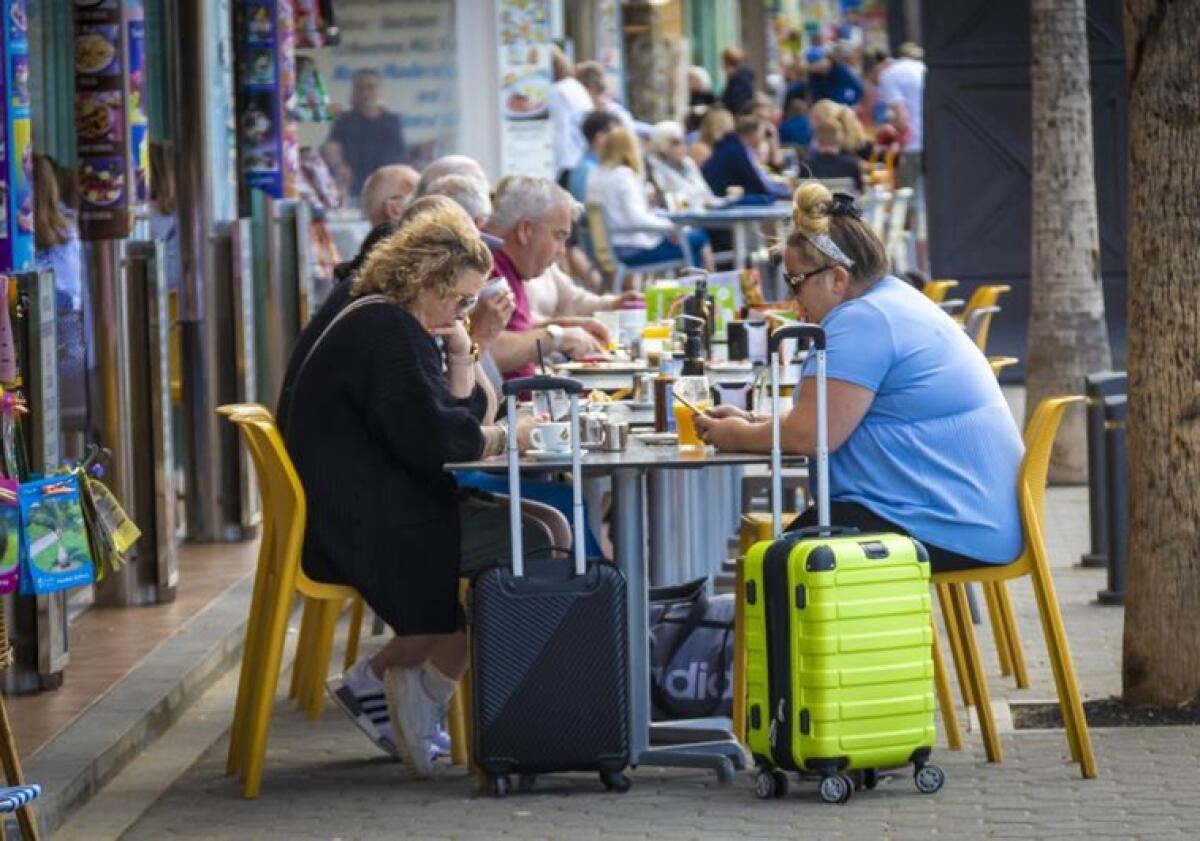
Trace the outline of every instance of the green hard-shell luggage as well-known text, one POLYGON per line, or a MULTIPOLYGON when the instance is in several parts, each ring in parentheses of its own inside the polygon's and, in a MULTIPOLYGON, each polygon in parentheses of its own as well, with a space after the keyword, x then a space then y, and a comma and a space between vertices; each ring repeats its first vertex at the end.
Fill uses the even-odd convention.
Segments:
POLYGON ((937 792, 945 781, 942 770, 928 761, 935 740, 930 573, 927 554, 920 542, 901 534, 870 534, 830 526, 824 330, 805 324, 781 328, 771 338, 771 375, 773 402, 772 495, 774 540, 756 543, 746 554, 743 591, 745 627, 748 740, 758 771, 754 790, 760 798, 781 797, 787 792, 789 771, 819 778, 819 794, 825 802, 846 802, 857 788, 874 788, 880 771, 913 765, 916 788, 923 793, 937 792), (817 527, 781 534, 781 458, 777 352, 780 341, 792 337, 813 342, 817 373, 817 527))

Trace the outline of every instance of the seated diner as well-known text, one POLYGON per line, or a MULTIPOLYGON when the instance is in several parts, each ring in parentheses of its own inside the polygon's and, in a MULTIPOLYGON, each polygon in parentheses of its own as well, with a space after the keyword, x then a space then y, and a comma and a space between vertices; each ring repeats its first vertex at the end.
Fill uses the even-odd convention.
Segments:
MULTIPOLYGON (((809 321, 820 323, 827 333, 829 472, 832 523, 871 532, 902 532, 919 539, 928 550, 934 572, 1010 563, 1019 555, 1023 542, 1016 492, 1023 445, 1015 421, 987 361, 958 324, 919 291, 889 273, 885 248, 848 195, 833 195, 819 182, 806 182, 794 192, 793 231, 782 248, 787 282, 809 321)), ((695 419, 702 440, 728 451, 770 452, 772 433, 770 420, 732 407, 719 406, 695 419)), ((795 406, 781 418, 782 447, 786 453, 809 454, 815 452, 816 414, 815 359, 806 360, 795 406)), ((816 512, 811 508, 788 527, 792 529, 816 524, 816 512)))

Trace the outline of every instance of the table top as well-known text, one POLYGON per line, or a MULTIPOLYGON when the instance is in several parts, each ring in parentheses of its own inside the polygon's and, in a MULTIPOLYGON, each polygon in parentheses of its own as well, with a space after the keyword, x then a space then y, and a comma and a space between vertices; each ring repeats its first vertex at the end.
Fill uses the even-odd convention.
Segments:
MULTIPOLYGON (((623 468, 650 468, 679 469, 768 463, 770 459, 767 453, 744 453, 721 451, 711 447, 701 448, 681 448, 675 445, 647 445, 631 435, 626 451, 610 452, 595 450, 585 451, 582 465, 585 473, 604 473, 623 468)), ((529 472, 552 470, 557 471, 570 468, 571 459, 569 451, 560 458, 546 459, 522 455, 519 464, 520 470, 529 472)), ((445 470, 478 470, 492 472, 504 472, 507 468, 507 454, 464 463, 446 464, 445 470)), ((807 457, 784 455, 783 462, 789 465, 803 464, 807 457)))
POLYGON ((687 224, 714 224, 750 221, 785 219, 792 215, 792 204, 788 202, 776 202, 768 205, 756 205, 752 204, 708 209, 699 208, 678 211, 666 214, 673 222, 687 224))
MULTIPOLYGON (((613 390, 631 387, 636 373, 655 373, 654 369, 648 367, 635 371, 631 370, 579 369, 557 369, 557 373, 578 380, 586 389, 613 390)), ((760 371, 749 365, 734 367, 718 363, 718 367, 708 367, 705 372, 710 382, 725 385, 754 382, 760 371)))

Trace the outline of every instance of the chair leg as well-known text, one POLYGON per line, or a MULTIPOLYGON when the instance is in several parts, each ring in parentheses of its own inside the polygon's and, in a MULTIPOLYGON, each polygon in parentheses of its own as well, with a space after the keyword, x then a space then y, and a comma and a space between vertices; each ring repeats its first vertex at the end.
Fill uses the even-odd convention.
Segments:
POLYGON ((342 599, 320 600, 315 629, 314 647, 311 660, 311 670, 308 675, 304 694, 300 698, 310 721, 318 721, 321 715, 324 699, 324 684, 328 675, 337 623, 343 604, 342 599))
POLYGON ((451 760, 454 765, 466 766, 469 751, 466 734, 465 709, 461 690, 456 690, 452 697, 448 714, 448 718, 451 752, 451 760))
POLYGON ((733 690, 731 715, 733 735, 740 744, 747 745, 746 720, 746 702, 747 696, 745 634, 745 609, 743 600, 745 567, 744 558, 737 558, 735 564, 735 611, 733 635, 734 654, 733 659, 733 690))
POLYGON ((996 724, 992 708, 980 651, 973 627, 965 591, 961 584, 948 585, 953 601, 955 619, 963 642, 964 656, 974 698, 986 755, 989 762, 1000 763, 1003 757, 996 724))
MULTIPOLYGON (((16 748, 14 736, 3 698, 0 696, 0 759, 8 785, 13 786, 23 785, 24 781, 18 753, 16 748)), ((39 839, 37 822, 33 810, 32 803, 26 803, 17 810, 16 817, 22 839, 39 839)), ((0 823, 4 816, 0 815, 0 823)))
POLYGON ((1096 761, 1072 659, 1070 653, 1063 621, 1052 578, 1040 557, 1034 564, 1032 580, 1056 682, 1064 721, 1073 758, 1080 766, 1083 778, 1094 778, 1097 773, 1096 761))
POLYGON ((954 619, 953 606, 953 599, 950 589, 950 585, 938 584, 935 585, 947 635, 964 705, 968 710, 973 704, 973 697, 971 691, 971 683, 968 677, 966 662, 964 655, 964 642, 954 619))
POLYGON ((987 582, 982 585, 989 619, 996 648, 1001 674, 1006 677, 1011 675, 1013 671, 1010 656, 1010 647, 1007 635, 1007 628, 1000 610, 993 583, 987 582))
POLYGON ((356 597, 353 602, 351 615, 348 630, 347 640, 343 665, 343 671, 347 671, 354 665, 357 660, 363 622, 365 605, 362 597, 356 597))
POLYGON ((290 609, 293 580, 289 575, 286 580, 277 582, 274 588, 276 592, 264 621, 266 630, 261 651, 260 670, 256 677, 258 688, 247 719, 247 744, 243 773, 243 797, 254 800, 260 794, 265 754, 277 688, 290 609))
POLYGON ((936 626, 931 617, 932 637, 932 656, 934 668, 934 683, 939 707, 942 713, 943 723, 947 738, 948 747, 952 750, 962 750, 962 734, 941 650, 936 626))
POLYGON ((263 626, 268 617, 257 600, 252 602, 247 622, 236 699, 230 731, 226 770, 227 775, 241 775, 244 770, 246 742, 246 720, 257 692, 265 633, 263 626))
POLYGON ((304 597, 301 622, 293 665, 288 697, 290 699, 303 697, 303 691, 306 685, 311 652, 313 648, 313 627, 317 617, 318 605, 314 599, 304 597))
POLYGON ((1010 658, 1017 688, 1026 690, 1030 686, 1028 673, 1021 643, 1019 631, 1007 582, 1002 581, 994 583, 996 599, 1006 631, 1008 641, 1010 658))

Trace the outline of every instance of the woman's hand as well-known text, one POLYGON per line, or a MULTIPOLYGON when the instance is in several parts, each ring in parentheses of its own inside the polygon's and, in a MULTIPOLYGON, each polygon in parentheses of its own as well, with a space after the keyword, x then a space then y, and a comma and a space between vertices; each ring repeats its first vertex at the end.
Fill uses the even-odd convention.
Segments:
POLYGON ((527 451, 532 448, 531 435, 531 431, 537 424, 536 419, 531 416, 520 416, 517 421, 517 431, 518 447, 521 452, 527 451))
POLYGON ((706 413, 708 417, 716 419, 733 418, 740 418, 747 421, 752 421, 753 417, 750 412, 729 404, 722 404, 710 408, 706 413))
POLYGON ((515 309, 515 302, 511 292, 506 290, 502 293, 493 295, 478 301, 471 313, 470 337, 485 351, 507 326, 515 309))
POLYGON ((452 327, 436 328, 432 331, 434 335, 441 336, 446 350, 449 354, 461 356, 470 353, 472 340, 463 321, 458 319, 452 327))
POLYGON ((718 418, 707 414, 695 414, 694 419, 695 427, 700 438, 705 444, 709 444, 721 449, 732 450, 737 448, 737 437, 739 430, 749 425, 748 421, 741 417, 733 416, 718 418))

